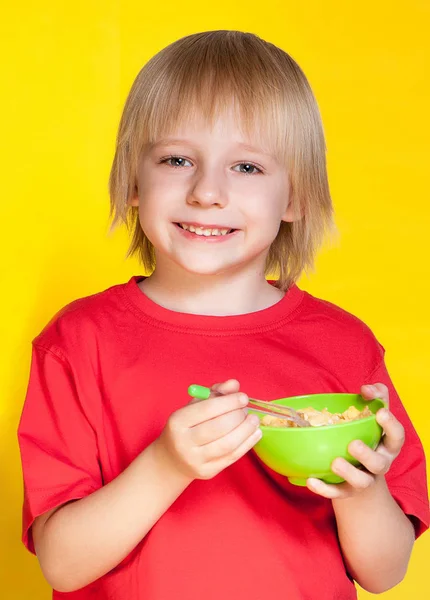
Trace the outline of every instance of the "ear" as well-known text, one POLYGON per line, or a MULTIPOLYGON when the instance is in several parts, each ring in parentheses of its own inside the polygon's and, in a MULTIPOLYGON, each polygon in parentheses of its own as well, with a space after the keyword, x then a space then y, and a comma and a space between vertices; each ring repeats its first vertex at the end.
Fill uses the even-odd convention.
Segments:
POLYGON ((290 202, 285 212, 281 217, 281 221, 288 222, 292 222, 297 221, 301 219, 301 215, 297 215, 295 210, 291 203, 290 202))
POLYGON ((288 190, 288 201, 286 206, 285 211, 281 217, 281 221, 286 222, 293 222, 301 220, 303 216, 302 211, 296 209, 295 195, 295 191, 292 184, 290 177, 288 176, 287 182, 288 190))
POLYGON ((288 201, 288 204, 284 213, 281 218, 282 221, 287 222, 293 222, 301 220, 303 218, 303 214, 301 210, 296 210, 295 203, 291 195, 288 201))
POLYGON ((137 207, 139 206, 139 200, 138 191, 136 187, 133 196, 128 200, 127 204, 128 206, 137 207))

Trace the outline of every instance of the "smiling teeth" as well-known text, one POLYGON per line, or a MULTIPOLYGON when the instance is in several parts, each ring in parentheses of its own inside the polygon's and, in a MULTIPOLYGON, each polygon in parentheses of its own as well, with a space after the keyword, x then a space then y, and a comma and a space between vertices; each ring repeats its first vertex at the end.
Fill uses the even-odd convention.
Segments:
POLYGON ((198 235, 207 237, 214 236, 225 235, 231 230, 227 229, 209 228, 195 227, 191 225, 180 223, 180 226, 185 230, 189 230, 189 231, 198 235))

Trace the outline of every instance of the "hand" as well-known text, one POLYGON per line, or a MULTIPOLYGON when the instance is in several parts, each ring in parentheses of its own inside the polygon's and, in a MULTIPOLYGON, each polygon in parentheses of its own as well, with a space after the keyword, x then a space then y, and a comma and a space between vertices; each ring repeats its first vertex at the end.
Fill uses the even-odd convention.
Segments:
POLYGON ((171 415, 162 433, 156 442, 157 446, 162 450, 162 456, 190 479, 210 479, 245 455, 261 438, 262 433, 259 427, 260 420, 257 416, 249 414, 246 408, 249 399, 245 394, 239 392, 240 386, 236 380, 231 380, 212 386, 212 393, 210 398, 204 401, 194 400, 171 415))
MULTIPOLYGON (((331 499, 341 499, 355 496, 374 485, 377 480, 383 477, 389 470, 393 462, 400 452, 404 442, 405 435, 403 426, 388 409, 380 409, 376 414, 377 421, 383 429, 385 434, 376 450, 372 450, 362 442, 358 440, 351 442, 348 447, 348 452, 363 465, 364 470, 355 467, 342 458, 338 457, 332 462, 332 471, 344 479, 344 483, 329 485, 320 480, 312 478, 308 479, 307 486, 310 490, 324 497, 331 499)), ((389 405, 389 395, 388 388, 384 385, 379 383, 374 385, 366 385, 361 388, 361 395, 369 401, 379 397, 389 405)))

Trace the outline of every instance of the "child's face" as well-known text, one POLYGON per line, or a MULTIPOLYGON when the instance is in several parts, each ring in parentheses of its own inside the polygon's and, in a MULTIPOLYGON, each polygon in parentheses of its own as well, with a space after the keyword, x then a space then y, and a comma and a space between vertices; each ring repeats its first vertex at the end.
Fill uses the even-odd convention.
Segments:
POLYGON ((219 118, 212 130, 202 119, 194 119, 142 153, 138 173, 138 192, 131 204, 139 207, 141 227, 155 248, 157 268, 172 262, 188 272, 204 275, 214 275, 252 268, 263 272, 268 251, 277 234, 282 220, 293 221, 292 211, 289 205, 289 183, 287 170, 269 154, 257 137, 245 138, 231 116, 219 118))

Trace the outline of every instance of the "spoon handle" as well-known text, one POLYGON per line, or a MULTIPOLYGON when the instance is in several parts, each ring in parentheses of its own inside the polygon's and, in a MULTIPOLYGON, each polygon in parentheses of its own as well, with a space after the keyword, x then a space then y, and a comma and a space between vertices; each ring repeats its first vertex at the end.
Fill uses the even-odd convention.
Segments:
MULTIPOLYGON (((248 406, 255 412, 287 419, 295 423, 301 427, 308 427, 309 423, 302 418, 293 408, 274 405, 273 403, 249 398, 249 402, 248 406)), ((191 397, 201 400, 209 399, 211 392, 210 388, 194 384, 188 388, 188 392, 191 397)), ((219 395, 223 395, 218 393, 217 393, 219 395)))

